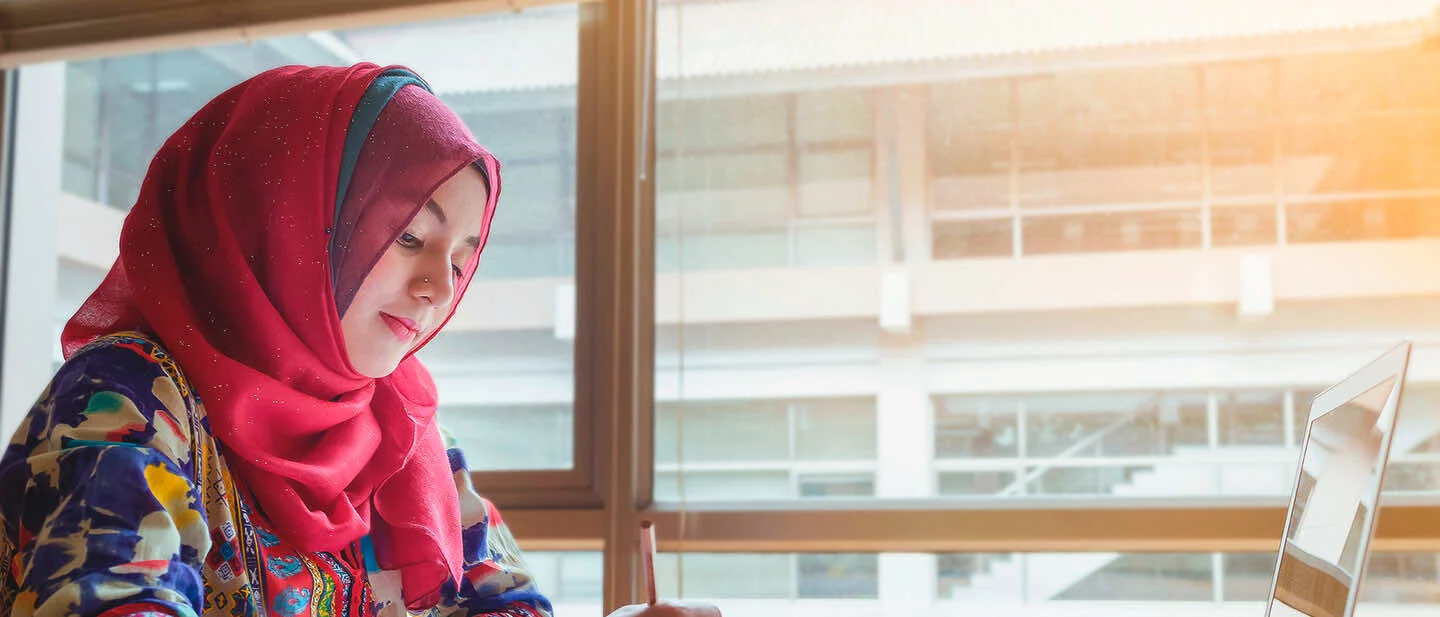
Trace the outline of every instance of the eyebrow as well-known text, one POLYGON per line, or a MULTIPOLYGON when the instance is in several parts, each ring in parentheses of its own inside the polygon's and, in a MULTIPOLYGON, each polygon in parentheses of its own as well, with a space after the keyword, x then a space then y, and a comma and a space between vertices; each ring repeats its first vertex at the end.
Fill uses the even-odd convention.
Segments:
MULTIPOLYGON (((447 218, 439 204, 432 199, 427 201, 425 208, 435 215, 435 216, 442 225, 448 224, 447 218)), ((479 236, 472 236, 466 239, 466 243, 473 248, 478 250, 480 247, 480 240, 479 236)))
POLYGON ((425 205, 427 209, 433 213, 442 225, 448 223, 447 218, 443 210, 435 200, 430 198, 425 205))

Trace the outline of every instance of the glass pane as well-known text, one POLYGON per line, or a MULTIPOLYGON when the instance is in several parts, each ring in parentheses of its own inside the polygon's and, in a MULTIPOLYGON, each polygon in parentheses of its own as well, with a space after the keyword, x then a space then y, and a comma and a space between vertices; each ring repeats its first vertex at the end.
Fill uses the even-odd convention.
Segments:
POLYGON ((1269 245, 1277 242, 1277 209, 1272 203, 1262 205, 1226 206, 1213 207, 1211 211, 1212 243, 1215 246, 1269 245))
POLYGON ((876 240, 873 225, 858 226, 814 227, 808 226, 795 229, 795 250, 793 265, 800 266, 817 266, 826 267, 872 265, 876 261, 876 240))
POLYGON ((657 142, 662 152, 684 149, 694 152, 731 148, 738 149, 761 146, 782 146, 785 142, 791 98, 783 95, 766 94, 743 97, 724 96, 684 99, 664 98, 659 107, 660 128, 657 132, 657 142))
MULTIPOLYGON (((686 236, 683 240, 670 236, 657 239, 656 256, 658 271, 665 272, 773 267, 784 267, 789 261, 788 233, 783 231, 748 233, 709 233, 686 236)), ((873 241, 869 249, 873 254, 873 241)))
POLYGON ((878 556, 873 554, 800 554, 798 558, 797 570, 798 578, 797 598, 822 598, 861 599, 878 597, 878 556))
POLYGON ((938 594, 942 604, 960 608, 970 604, 1000 605, 1047 604, 1047 614, 1093 614, 1089 603, 1125 603, 1125 610, 1155 609, 1170 605, 1223 604, 1215 592, 1215 571, 1213 554, 1101 554, 944 554, 937 556, 938 594))
POLYGON ((987 219, 954 221, 938 220, 932 222, 933 246, 932 250, 934 259, 955 259, 977 257, 1010 257, 1013 253, 1013 220, 1009 217, 1001 219, 987 219))
POLYGON ((510 239, 489 241, 485 249, 483 264, 477 276, 500 279, 546 278, 564 276, 574 270, 573 238, 568 236, 539 238, 526 238, 522 236, 510 239))
POLYGON ((1020 476, 1016 471, 956 471, 952 472, 941 472, 938 476, 938 494, 944 496, 974 496, 1012 494, 1023 494, 1025 487, 1017 483, 1020 476))
POLYGON ((1173 453, 1177 445, 1206 445, 1206 395, 1177 393, 1173 394, 1092 394, 1057 395, 1025 399, 1029 422, 1028 452, 1033 457, 1055 456, 1062 458, 1076 457, 1164 455, 1173 453))
POLYGON ((932 171, 930 194, 932 212, 1008 209, 1010 202, 1010 165, 1013 133, 1012 84, 1009 80, 994 79, 943 83, 932 85, 928 107, 928 149, 932 171))
POLYGON ((472 469, 505 470, 568 468, 574 448, 572 408, 567 405, 526 405, 505 407, 465 406, 442 406, 439 410, 441 421, 446 430, 454 436, 472 469), (544 439, 496 439, 497 435, 510 434, 544 436, 544 439))
POLYGON ((1021 401, 1017 399, 953 396, 941 396, 934 399, 936 435, 935 455, 939 458, 964 458, 1013 457, 1018 455, 1020 443, 1019 426, 1019 410, 1021 401))
POLYGON ((1235 196, 1273 200, 1275 188, 1275 140, 1273 126, 1264 125, 1260 126, 1226 126, 1213 128, 1207 133, 1211 165, 1211 194, 1222 199, 1231 199, 1235 196))
MULTIPOLYGON (((1206 554, 1141 554, 1121 555, 1083 580, 1057 595, 1055 600, 1113 600, 1121 598, 1129 601, 1173 602, 1213 600, 1214 593, 1211 555, 1206 554)), ((1038 561, 1032 557, 1032 565, 1038 561)))
MULTIPOLYGON (((1434 409, 1440 408, 1440 383, 1413 382, 1408 380, 1402 396, 1399 418, 1403 419, 1424 418, 1434 409)), ((1410 453, 1433 453, 1440 452, 1440 433, 1433 433, 1422 423, 1401 422, 1397 428, 1397 439, 1403 440, 1407 444, 1414 444, 1409 450, 1393 452, 1392 456, 1410 453)), ((1297 398, 1297 409, 1301 408, 1297 398)))
MULTIPOLYGON (((1027 470, 1027 482, 1024 491, 1036 495, 1104 495, 1125 493, 1124 487, 1138 485, 1146 478, 1147 468, 1140 466, 1105 466, 1101 467, 1035 467, 1027 470)), ((1168 487, 1155 486, 1151 494, 1169 494, 1168 487)))
POLYGON ((1424 237, 1440 237, 1440 198, 1375 198, 1293 204, 1287 206, 1287 238, 1294 243, 1392 240, 1424 237))
POLYGON ((875 491, 874 462, 876 458, 876 409, 873 397, 662 403, 658 407, 656 432, 657 496, 662 499, 721 500, 784 499, 802 497, 874 496, 875 491))
POLYGON ((870 181, 872 161, 870 148, 810 149, 799 152, 799 208, 801 215, 809 217, 864 216, 870 212, 872 199, 870 181))
POLYGON ((441 418, 467 452, 468 463, 475 469, 565 469, 573 466, 572 347, 569 338, 556 337, 555 292, 573 276, 577 60, 574 49, 553 42, 578 38, 579 10, 572 5, 422 23, 336 31, 66 63, 64 70, 63 115, 57 118, 56 139, 63 141, 62 196, 54 200, 68 205, 60 222, 56 310, 48 327, 58 328, 110 267, 123 213, 133 204, 148 165, 162 142, 200 107, 225 90, 263 70, 289 64, 345 65, 355 62, 406 63, 420 73, 504 164, 504 191, 475 283, 448 328, 420 354, 440 385, 441 418), (548 37, 512 37, 519 24, 551 33, 548 37), (513 41, 503 63, 492 53, 497 37, 513 41), (544 74, 570 84, 562 89, 541 81, 544 74), (450 50, 445 56, 416 51, 433 48, 450 50), (524 279, 537 284, 516 289, 513 279, 524 279), (534 74, 514 81, 516 72, 534 74), (510 71, 492 70, 502 64, 510 71))
POLYGON ((1009 591, 1004 583, 996 584, 991 578, 1001 573, 1019 559, 1011 553, 952 553, 936 555, 937 587, 937 600, 960 599, 972 595, 978 595, 976 586, 991 587, 984 592, 1004 594, 1009 591))
POLYGON ((1387 604, 1435 604, 1440 601, 1440 556, 1433 553, 1418 552, 1414 553, 1372 553, 1367 563, 1360 594, 1360 603, 1387 604))
POLYGON ((1275 75, 1274 64, 1269 61, 1215 64, 1204 68, 1205 123, 1210 166, 1210 193, 1216 197, 1249 196, 1273 197, 1275 185, 1276 123, 1275 75))
POLYGON ((1283 174, 1285 192, 1289 195, 1411 190, 1438 187, 1434 171, 1440 163, 1440 148, 1435 140, 1440 128, 1433 85, 1416 83, 1407 70, 1423 70, 1439 65, 1440 54, 1428 48, 1351 53, 1339 57, 1330 54, 1285 58, 1279 64, 1281 106, 1285 114, 1283 174))
POLYGON ((506 229, 511 235, 526 238, 540 236, 547 233, 552 236, 560 229, 573 230, 573 202, 573 182, 566 182, 573 173, 573 155, 568 165, 550 164, 509 164, 504 167, 503 193, 506 204, 515 206, 505 211, 497 209, 493 223, 494 229, 506 229))
POLYGON ((1267 598, 1275 572, 1275 553, 1229 553, 1222 555, 1223 581, 1223 598, 1232 601, 1250 601, 1261 603, 1267 598))
POLYGON ((1198 74, 1192 67, 1178 66, 1064 72, 1052 77, 1019 80, 1018 90, 1019 201, 1022 207, 1093 206, 1172 202, 1199 202, 1202 192, 1198 74))
POLYGON ((1408 462, 1392 458, 1386 469, 1383 481, 1383 490, 1387 492, 1416 492, 1427 493, 1440 491, 1440 462, 1431 461, 1423 462, 1408 462))
POLYGON ((719 471, 701 466, 696 469, 691 469, 684 466, 661 466, 655 477, 655 499, 667 501, 745 501, 794 498, 790 474, 786 471, 765 470, 755 471, 719 471))
MULTIPOLYGON (((1164 611, 1187 615, 1245 615, 1260 610, 1274 572, 1273 553, 951 553, 929 554, 767 554, 663 553, 657 557, 657 586, 661 596, 713 601, 728 615, 891 615, 885 609, 903 601, 911 604, 901 615, 940 616, 1006 610, 1019 615, 1109 615, 1142 616, 1164 611)), ((1360 600, 1368 615, 1419 615, 1440 596, 1440 559, 1432 552, 1372 554, 1360 600)))
POLYGON ((1202 236, 1200 209, 1185 209, 1026 217, 1022 219, 1023 254, 1086 253, 1120 251, 1200 248, 1202 236))
MULTIPOLYGON (((1413 384, 1437 374, 1421 365, 1440 335, 1434 280, 1420 264, 1440 230, 1439 87, 1434 79, 1440 47, 1373 48, 1389 33, 1358 23, 1303 36, 1325 54, 1302 53, 1290 35, 1256 33, 1241 46, 1274 52, 1245 58, 1232 39, 1197 38, 1176 49, 1138 48, 1081 23, 1058 22, 1056 36, 1079 47, 1021 55, 983 10, 964 18, 854 0, 662 1, 658 27, 656 397, 678 415, 658 422, 659 474, 753 473, 764 490, 804 509, 806 496, 871 495, 880 500, 962 496, 975 500, 1067 495, 1169 503, 1181 497, 1284 496, 1291 486, 1304 414, 1287 414, 1286 401, 1332 384, 1404 336, 1418 340, 1413 384), (873 423, 846 420, 806 437, 800 413, 749 422, 755 429, 716 425, 703 408, 715 401, 801 402, 838 398, 873 399, 873 423), (1238 262, 1252 251, 1271 256, 1273 310, 1253 315, 1238 262), (946 36, 895 37, 890 28, 903 21, 946 36), (759 24, 739 37, 726 24, 759 24)), ((1411 492, 1427 488, 1440 429, 1420 427, 1390 488, 1411 492)), ((1297 13, 1276 9, 1257 21, 1293 19, 1297 13)), ((1222 17, 1199 8, 1193 25, 1222 17)))
POLYGON ((1218 407, 1220 426, 1219 440, 1222 445, 1285 445, 1284 408, 1284 392, 1233 392, 1218 395, 1218 407))
POLYGON ((826 474, 814 473, 799 475, 799 497, 843 497, 850 498, 875 496, 875 483, 873 474, 826 474))
POLYGON ((583 614, 596 615, 601 614, 603 595, 603 556, 599 551, 586 552, 526 551, 524 556, 537 586, 553 604, 556 614, 583 614))
POLYGON ((876 416, 874 399, 818 399, 798 402, 794 406, 795 422, 796 458, 803 460, 873 460, 876 455, 876 416))
POLYGON ((697 598, 715 600, 726 614, 764 614, 746 612, 763 608, 785 612, 792 601, 799 600, 873 599, 878 595, 878 554, 763 554, 663 553, 657 556, 656 568, 657 590, 662 597, 697 598), (732 602, 735 600, 770 600, 766 602, 732 602))
MULTIPOLYGON (((1124 602, 1124 606, 1111 604, 1109 614, 1144 614, 1145 609, 1197 610, 1194 614, 1247 614, 1258 608, 1268 593, 1276 559, 1270 553, 1126 553, 980 554, 938 554, 937 559, 938 599, 963 607, 973 601, 994 608, 998 605, 1045 604, 1046 614, 1065 615, 1094 614, 1086 602, 1124 602)), ((1435 553, 1375 553, 1370 558, 1361 595, 1366 614, 1388 615, 1386 605, 1420 605, 1434 602, 1440 587, 1435 553)))
POLYGON ((793 556, 783 554, 759 554, 661 553, 656 556, 655 570, 657 593, 664 598, 791 599, 797 574, 793 556))
POLYGON ((743 460, 756 461, 782 461, 790 459, 789 405, 787 401, 698 402, 679 404, 661 404, 657 410, 656 462, 705 462, 743 460))
POLYGON ((816 144, 862 143, 870 141, 874 135, 873 106, 873 96, 868 88, 851 88, 816 92, 800 92, 795 95, 795 122, 797 137, 800 141, 816 144))

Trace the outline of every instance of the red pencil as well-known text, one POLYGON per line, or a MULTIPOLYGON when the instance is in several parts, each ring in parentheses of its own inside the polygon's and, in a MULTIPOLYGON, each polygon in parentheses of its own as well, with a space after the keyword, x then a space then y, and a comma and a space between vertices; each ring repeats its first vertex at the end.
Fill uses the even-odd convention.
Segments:
POLYGON ((648 604, 653 605, 657 603, 657 596, 654 567, 656 552, 656 544, 654 526, 652 521, 642 519, 640 538, 640 553, 642 572, 648 604))

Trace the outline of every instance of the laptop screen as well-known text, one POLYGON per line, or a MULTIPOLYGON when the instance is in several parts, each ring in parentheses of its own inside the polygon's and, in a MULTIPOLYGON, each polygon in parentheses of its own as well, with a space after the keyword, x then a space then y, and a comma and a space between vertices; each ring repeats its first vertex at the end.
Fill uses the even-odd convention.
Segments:
POLYGON ((1374 523, 1383 475, 1394 430, 1403 364, 1398 371, 1392 371, 1388 377, 1369 372, 1363 388, 1352 387, 1364 371, 1317 397, 1306 437, 1267 615, 1351 616, 1374 523), (1334 396, 1350 384, 1348 396, 1334 396))

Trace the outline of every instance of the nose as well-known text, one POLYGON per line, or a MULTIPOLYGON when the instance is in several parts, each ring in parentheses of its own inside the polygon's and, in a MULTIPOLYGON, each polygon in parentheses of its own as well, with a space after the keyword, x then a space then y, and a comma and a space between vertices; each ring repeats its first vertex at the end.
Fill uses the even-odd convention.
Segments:
POLYGON ((450 265, 448 259, 441 262, 439 266, 429 266, 419 269, 412 281, 411 287, 412 295, 422 302, 437 308, 446 308, 453 298, 455 290, 455 282, 451 274, 450 265))

